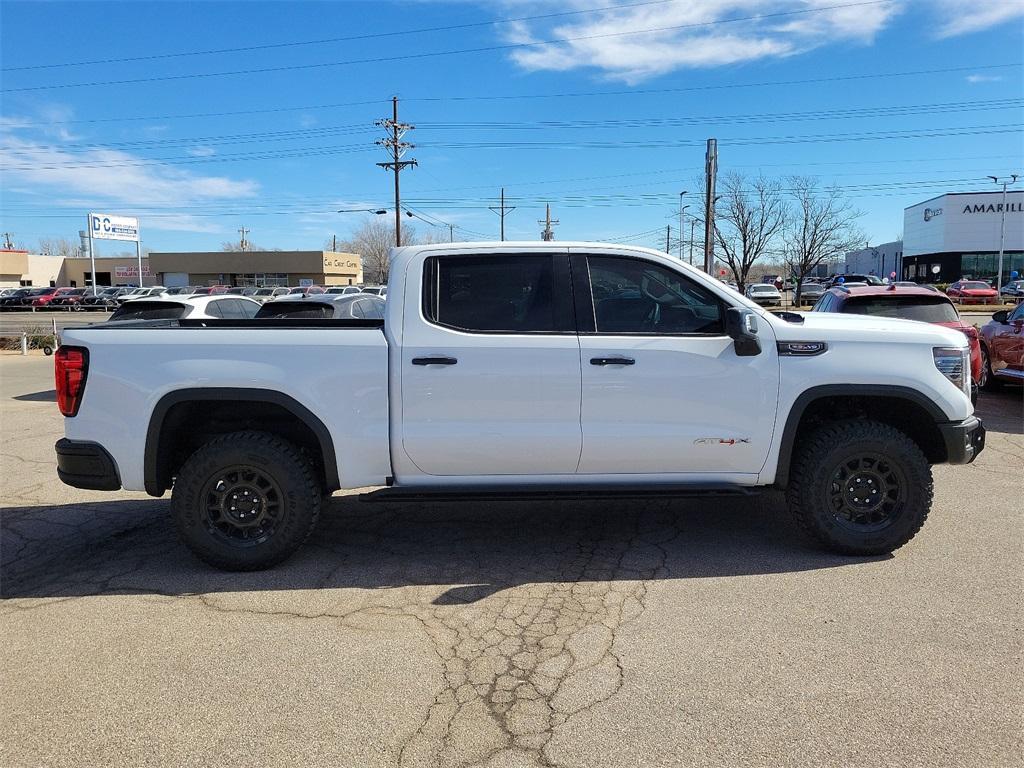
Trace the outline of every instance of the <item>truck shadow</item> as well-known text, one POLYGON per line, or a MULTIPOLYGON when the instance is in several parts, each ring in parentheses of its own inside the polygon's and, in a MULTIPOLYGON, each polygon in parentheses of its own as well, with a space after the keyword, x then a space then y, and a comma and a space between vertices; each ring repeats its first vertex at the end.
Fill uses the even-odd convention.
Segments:
POLYGON ((976 410, 977 416, 982 419, 988 432, 1000 432, 1019 435, 1024 433, 1024 386, 1012 384, 1004 384, 1001 389, 991 392, 982 392, 978 399, 976 410))
POLYGON ((505 589, 533 583, 717 578, 794 572, 848 566, 885 558, 847 558, 820 551, 799 534, 777 493, 742 499, 605 501, 365 503, 352 496, 336 496, 307 545, 288 561, 266 572, 225 574, 195 560, 179 541, 171 522, 168 501, 149 499, 6 509, 0 539, 0 595, 4 598, 53 598, 109 594, 151 593, 169 595, 280 590, 428 588, 433 605, 471 604, 505 589))

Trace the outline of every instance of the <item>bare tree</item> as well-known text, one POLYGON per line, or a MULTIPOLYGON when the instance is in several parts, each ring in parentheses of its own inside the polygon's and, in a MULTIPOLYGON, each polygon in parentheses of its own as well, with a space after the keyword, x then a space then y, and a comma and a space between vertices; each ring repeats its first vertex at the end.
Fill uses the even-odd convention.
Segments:
POLYGON ((722 195, 716 211, 715 236, 721 252, 718 256, 731 270, 739 291, 745 291, 748 276, 752 266, 768 252, 783 229, 786 218, 786 208, 779 182, 760 177, 749 181, 743 174, 732 173, 725 176, 720 183, 722 195))
MULTIPOLYGON (((344 251, 358 254, 361 258, 365 283, 386 284, 389 274, 389 250, 395 246, 395 233, 392 223, 383 221, 375 217, 366 220, 358 227, 349 240, 338 244, 344 251)), ((403 222, 402 227, 402 243, 414 243, 416 237, 414 227, 403 222)))
MULTIPOLYGON (((221 250, 227 252, 233 252, 242 251, 241 240, 237 241, 226 241, 221 243, 221 250)), ((273 248, 265 248, 246 239, 244 251, 249 252, 259 252, 277 250, 273 248)))
POLYGON ((854 209, 849 202, 843 199, 838 189, 821 187, 817 179, 809 177, 790 177, 789 182, 793 204, 783 236, 783 248, 785 261, 797 281, 794 302, 799 307, 803 281, 816 267, 857 247, 865 239, 856 224, 862 213, 854 209))
POLYGON ((80 255, 80 244, 62 236, 57 238, 40 238, 38 243, 39 247, 39 254, 58 256, 65 258, 70 258, 80 255))

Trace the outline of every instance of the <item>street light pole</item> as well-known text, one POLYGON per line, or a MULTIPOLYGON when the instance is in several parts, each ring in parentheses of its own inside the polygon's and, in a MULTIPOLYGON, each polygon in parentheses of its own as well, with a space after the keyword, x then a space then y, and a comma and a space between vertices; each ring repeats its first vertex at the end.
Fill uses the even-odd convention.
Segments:
POLYGON ((989 176, 997 185, 1002 183, 1002 197, 1001 214, 1000 241, 998 261, 997 279, 996 284, 997 300, 1001 299, 1001 295, 1004 255, 1005 223, 1007 184, 1015 184, 1018 177, 1018 174, 1011 174, 1009 183, 1004 178, 1001 183, 998 176, 989 176))
POLYGON ((682 260, 682 244, 684 229, 684 212, 689 205, 683 206, 683 196, 689 192, 685 190, 680 192, 679 225, 679 238, 678 257, 681 262, 682 260))

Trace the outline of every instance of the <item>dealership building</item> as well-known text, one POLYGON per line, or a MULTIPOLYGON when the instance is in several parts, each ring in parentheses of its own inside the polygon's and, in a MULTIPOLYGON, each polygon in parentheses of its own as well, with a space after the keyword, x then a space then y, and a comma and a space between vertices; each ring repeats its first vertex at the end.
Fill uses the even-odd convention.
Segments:
POLYGON ((977 193, 949 193, 906 208, 904 214, 904 233, 902 253, 902 269, 897 271, 902 279, 920 282, 951 283, 962 278, 992 280, 997 276, 1001 224, 1005 221, 1003 244, 1003 282, 1007 281, 1011 272, 1024 273, 1024 191, 1008 191, 1003 203, 1003 192, 999 191, 977 193))
POLYGON ((156 283, 169 287, 189 285, 218 285, 251 286, 350 285, 361 284, 363 280, 361 257, 356 254, 327 251, 221 251, 217 252, 150 252, 147 259, 148 268, 156 283))

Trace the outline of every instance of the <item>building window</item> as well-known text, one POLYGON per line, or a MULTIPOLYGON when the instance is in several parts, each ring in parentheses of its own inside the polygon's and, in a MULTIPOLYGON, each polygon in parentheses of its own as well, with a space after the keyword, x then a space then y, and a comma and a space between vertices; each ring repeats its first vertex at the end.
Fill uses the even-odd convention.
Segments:
POLYGON ((289 283, 287 273, 249 273, 247 274, 241 274, 236 276, 237 284, 240 287, 287 287, 289 283))

